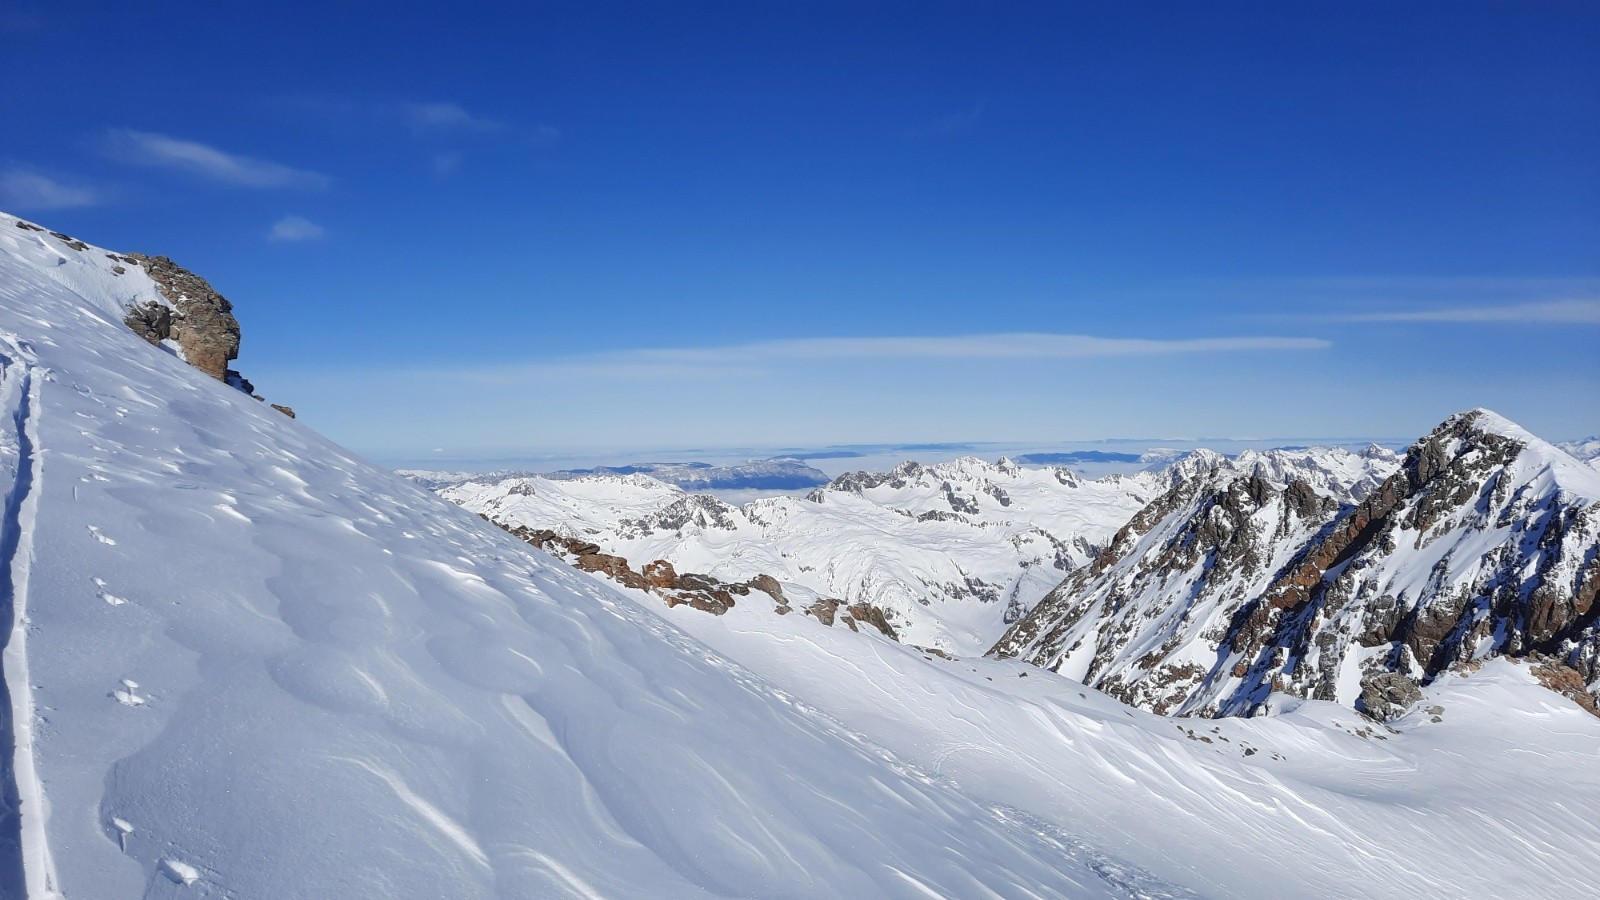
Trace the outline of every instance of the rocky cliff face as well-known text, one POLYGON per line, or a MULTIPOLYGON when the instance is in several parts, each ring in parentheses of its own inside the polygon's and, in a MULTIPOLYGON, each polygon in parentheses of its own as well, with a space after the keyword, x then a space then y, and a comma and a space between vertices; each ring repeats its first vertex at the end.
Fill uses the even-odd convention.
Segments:
POLYGON ((1210 475, 1188 478, 1137 515, 1093 565, 1069 578, 997 644, 994 651, 1063 672, 1155 711, 1207 715, 1249 715, 1283 695, 1340 701, 1380 719, 1394 713, 1415 690, 1443 672, 1495 655, 1536 658, 1557 683, 1600 687, 1596 595, 1600 588, 1600 480, 1590 468, 1485 409, 1454 416, 1410 449, 1396 472, 1357 504, 1341 508, 1336 498, 1296 479, 1283 484, 1218 466, 1210 475))
POLYGON ((121 259, 142 267, 156 285, 166 302, 150 301, 141 306, 131 307, 125 320, 129 327, 156 345, 167 338, 176 341, 188 362, 219 380, 228 380, 230 362, 237 358, 240 345, 240 326, 232 311, 232 304, 201 277, 179 266, 167 257, 128 253, 121 259))

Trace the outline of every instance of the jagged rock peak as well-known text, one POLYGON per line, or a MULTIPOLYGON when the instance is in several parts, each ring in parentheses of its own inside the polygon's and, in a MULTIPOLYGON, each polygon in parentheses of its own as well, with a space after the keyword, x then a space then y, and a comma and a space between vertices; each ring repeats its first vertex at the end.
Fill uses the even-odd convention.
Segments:
POLYGON ((1219 715, 1253 715, 1284 695, 1342 702, 1381 719, 1397 713, 1417 685, 1494 655, 1541 660, 1557 683, 1600 686, 1600 474, 1493 412, 1476 408, 1451 417, 1409 448, 1398 469, 1358 504, 1343 506, 1305 482, 1293 482, 1278 495, 1257 475, 1219 467, 1210 478, 1182 479, 1133 518, 1092 565, 1074 573, 995 646, 997 654, 1020 656, 1156 711, 1219 715))

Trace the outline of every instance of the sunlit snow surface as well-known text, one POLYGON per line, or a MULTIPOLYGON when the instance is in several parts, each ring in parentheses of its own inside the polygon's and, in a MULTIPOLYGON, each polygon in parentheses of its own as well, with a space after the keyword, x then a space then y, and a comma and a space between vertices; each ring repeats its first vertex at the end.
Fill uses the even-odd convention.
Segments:
POLYGON ((972 799, 783 695, 627 600, 442 501, 352 457, 299 424, 139 340, 117 321, 120 302, 151 290, 136 270, 114 278, 101 251, 80 251, 0 219, 0 355, 4 356, 3 480, 26 494, 7 507, 6 534, 30 541, 12 563, 32 562, 14 602, 27 619, 6 650, 5 678, 32 763, 18 766, 28 893, 84 898, 182 896, 296 897, 789 896, 1114 894, 1115 887, 1051 833, 972 799))
POLYGON ((1600 722, 1501 663, 1429 690, 1443 721, 1415 711, 1387 740, 1358 737, 1354 714, 1322 703, 1271 721, 1171 721, 1129 710, 1071 682, 1011 663, 932 661, 904 647, 743 605, 719 619, 625 593, 559 564, 134 337, 119 323, 121 303, 155 296, 137 268, 115 277, 102 251, 80 251, 0 216, 0 602, 18 616, 3 655, 21 816, 3 820, 0 896, 91 898, 152 897, 952 896, 1588 896, 1600 891, 1600 722))

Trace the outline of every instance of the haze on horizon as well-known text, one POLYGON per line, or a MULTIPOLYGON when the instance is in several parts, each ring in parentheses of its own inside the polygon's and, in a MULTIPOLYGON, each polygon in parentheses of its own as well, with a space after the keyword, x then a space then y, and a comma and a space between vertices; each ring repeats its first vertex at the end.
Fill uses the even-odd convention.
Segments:
POLYGON ((1551 440, 1600 432, 1600 8, 1588 3, 1094 6, 953 3, 639 4, 278 5, 258 10, 175 2, 161 16, 126 4, 14 2, 0 19, 0 38, 16 72, 50 73, 0 101, 12 140, 0 161, 0 207, 111 248, 171 255, 234 300, 245 332, 240 369, 319 431, 371 455, 701 446, 791 446, 920 441, 1077 441, 1139 435, 1417 436, 1457 410, 1486 405, 1551 440))

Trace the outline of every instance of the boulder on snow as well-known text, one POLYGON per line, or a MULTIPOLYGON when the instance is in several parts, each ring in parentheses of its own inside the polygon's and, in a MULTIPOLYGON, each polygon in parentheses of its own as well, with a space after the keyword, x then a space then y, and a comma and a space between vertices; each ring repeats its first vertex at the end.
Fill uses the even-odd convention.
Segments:
POLYGON ((1398 717, 1422 698, 1421 691, 1414 680, 1397 672, 1381 672, 1363 680, 1361 694, 1357 702, 1357 710, 1378 721, 1390 721, 1398 717))

